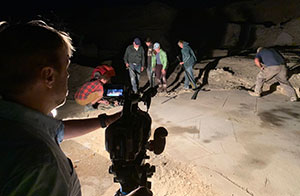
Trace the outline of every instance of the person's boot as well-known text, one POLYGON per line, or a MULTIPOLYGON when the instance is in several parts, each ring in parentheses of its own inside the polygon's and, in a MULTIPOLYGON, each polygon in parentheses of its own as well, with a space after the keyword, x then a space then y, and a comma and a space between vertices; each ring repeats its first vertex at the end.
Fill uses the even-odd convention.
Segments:
POLYGON ((163 84, 163 91, 167 92, 167 85, 165 84, 163 84))
POLYGON ((160 84, 159 83, 157 91, 160 93, 161 91, 162 93, 162 85, 160 84))
POLYGON ((92 105, 92 106, 95 110, 98 109, 99 103, 97 102, 93 104, 92 105))
POLYGON ((297 102, 298 101, 297 97, 291 97, 290 100, 292 102, 297 102))

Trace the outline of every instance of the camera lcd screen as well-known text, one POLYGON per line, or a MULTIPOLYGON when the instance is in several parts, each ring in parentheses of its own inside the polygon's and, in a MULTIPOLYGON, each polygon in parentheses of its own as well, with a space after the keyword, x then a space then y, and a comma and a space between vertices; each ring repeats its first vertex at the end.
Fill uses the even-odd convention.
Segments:
POLYGON ((123 89, 107 89, 107 96, 112 97, 114 97, 123 96, 123 89))

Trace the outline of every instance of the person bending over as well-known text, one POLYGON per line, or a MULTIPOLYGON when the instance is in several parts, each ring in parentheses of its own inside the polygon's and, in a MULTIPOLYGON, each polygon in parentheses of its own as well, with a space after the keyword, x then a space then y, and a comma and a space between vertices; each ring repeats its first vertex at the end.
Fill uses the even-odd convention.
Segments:
POLYGON ((290 101, 294 102, 297 101, 297 96, 294 89, 288 80, 287 75, 287 69, 285 60, 281 54, 276 50, 274 48, 270 48, 258 47, 256 56, 254 60, 255 64, 260 70, 260 71, 257 76, 256 81, 255 88, 254 92, 250 91, 248 91, 251 96, 255 96, 260 97, 261 95, 263 86, 266 81, 270 81, 271 79, 275 79, 275 81, 279 82, 281 86, 282 86, 286 93, 290 98, 290 101))
POLYGON ((109 83, 111 79, 111 77, 115 76, 115 73, 114 68, 108 65, 100 65, 95 68, 92 73, 91 80, 83 84, 77 91, 74 96, 76 102, 81 105, 85 106, 85 111, 94 110, 92 109, 97 109, 99 104, 101 103, 106 104, 110 104, 106 101, 102 99, 104 90, 103 85, 109 83))

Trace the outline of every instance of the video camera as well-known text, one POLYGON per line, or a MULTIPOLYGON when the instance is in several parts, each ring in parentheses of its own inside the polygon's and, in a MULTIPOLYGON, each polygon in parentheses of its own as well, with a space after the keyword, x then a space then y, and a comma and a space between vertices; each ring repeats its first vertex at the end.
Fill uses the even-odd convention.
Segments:
POLYGON ((157 92, 157 88, 150 88, 141 95, 132 93, 129 89, 123 86, 122 90, 119 88, 114 88, 117 90, 107 90, 106 95, 104 96, 123 99, 123 109, 121 117, 116 121, 108 126, 105 131, 105 143, 106 151, 109 152, 112 163, 109 169, 109 173, 114 175, 114 182, 119 183, 121 188, 116 192, 115 196, 124 196, 140 186, 151 188, 151 182, 147 181, 147 178, 151 177, 155 171, 155 166, 145 163, 145 159, 151 158, 146 154, 147 150, 152 151, 156 154, 161 154, 165 147, 166 139, 165 139, 168 134, 167 130, 163 127, 160 127, 155 130, 154 139, 149 141, 151 134, 151 126, 152 120, 148 112, 151 103, 151 99, 157 92), (138 102, 143 102, 147 107, 147 111, 142 111, 138 106, 138 102))

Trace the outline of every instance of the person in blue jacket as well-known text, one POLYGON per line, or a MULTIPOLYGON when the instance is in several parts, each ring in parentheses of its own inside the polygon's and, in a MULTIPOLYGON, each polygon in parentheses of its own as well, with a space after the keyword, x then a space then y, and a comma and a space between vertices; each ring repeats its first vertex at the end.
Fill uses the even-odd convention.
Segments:
POLYGON ((180 40, 179 42, 178 40, 178 45, 181 49, 182 59, 183 60, 179 63, 184 66, 185 70, 185 74, 184 89, 188 90, 189 88, 189 83, 191 82, 193 88, 196 88, 196 84, 195 79, 193 73, 193 67, 197 60, 197 59, 191 47, 190 47, 188 42, 180 40), (190 75, 190 80, 189 78, 190 75))

